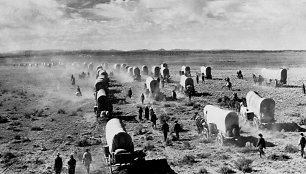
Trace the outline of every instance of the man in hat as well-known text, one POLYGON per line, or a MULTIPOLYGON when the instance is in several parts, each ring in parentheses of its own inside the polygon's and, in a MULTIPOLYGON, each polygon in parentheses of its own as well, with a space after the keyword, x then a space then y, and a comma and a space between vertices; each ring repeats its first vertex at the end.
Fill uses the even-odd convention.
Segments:
POLYGON ((141 106, 139 108, 139 120, 142 120, 142 116, 143 110, 141 106))
POLYGON ((306 91, 304 83, 303 82, 302 87, 303 94, 306 94, 306 91))
POLYGON ((169 126, 165 120, 164 122, 161 129, 162 129, 164 136, 164 140, 166 143, 167 139, 167 135, 169 131, 169 126))
POLYGON ((60 153, 57 153, 57 156, 55 160, 54 166, 55 174, 60 174, 63 166, 62 159, 60 156, 60 153))
POLYGON ((301 137, 299 141, 299 144, 301 148, 301 155, 303 158, 305 154, 304 150, 306 142, 306 138, 305 138, 303 133, 299 134, 301 135, 301 137))
POLYGON ((175 91, 174 89, 172 92, 172 96, 173 100, 176 100, 177 96, 176 92, 175 91))
POLYGON ((196 78, 197 85, 199 82, 199 77, 197 73, 196 78))
POLYGON ((152 123, 152 127, 155 128, 156 128, 156 123, 157 117, 155 113, 151 107, 151 115, 150 120, 152 123))
POLYGON ((87 174, 89 174, 90 166, 90 165, 92 161, 92 157, 89 151, 89 149, 86 149, 86 151, 83 155, 82 162, 84 164, 87 171, 87 174))
POLYGON ((264 139, 262 134, 260 132, 259 137, 260 137, 256 146, 257 147, 258 147, 260 155, 261 158, 263 154, 264 156, 265 154, 266 153, 262 150, 266 148, 266 146, 265 139, 264 139))
POLYGON ((146 104, 145 111, 145 119, 149 120, 149 112, 150 114, 149 109, 148 104, 147 106, 146 104))
POLYGON ((70 155, 70 158, 68 162, 68 174, 75 174, 76 161, 73 156, 74 155, 70 155))
POLYGON ((141 95, 141 101, 143 105, 144 103, 145 97, 143 93, 141 95))

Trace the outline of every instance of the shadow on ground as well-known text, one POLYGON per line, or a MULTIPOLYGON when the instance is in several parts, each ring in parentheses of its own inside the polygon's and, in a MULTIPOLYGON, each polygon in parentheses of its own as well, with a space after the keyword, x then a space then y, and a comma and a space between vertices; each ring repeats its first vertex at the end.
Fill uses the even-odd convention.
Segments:
MULTIPOLYGON (((232 139, 227 141, 227 143, 229 143, 235 145, 239 147, 245 147, 246 143, 249 142, 255 146, 256 146, 257 142, 258 142, 258 138, 252 136, 248 136, 244 137, 245 136, 241 136, 237 139, 232 139)), ((266 141, 266 147, 272 147, 276 146, 276 145, 270 142, 266 141)))

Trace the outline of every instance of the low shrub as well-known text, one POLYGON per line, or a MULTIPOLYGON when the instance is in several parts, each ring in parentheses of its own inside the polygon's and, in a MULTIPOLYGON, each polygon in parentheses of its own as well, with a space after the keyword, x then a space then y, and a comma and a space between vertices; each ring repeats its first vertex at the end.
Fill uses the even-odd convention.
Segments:
POLYGON ((186 101, 185 106, 194 106, 194 102, 187 102, 186 101))
POLYGON ((160 122, 162 125, 165 121, 168 122, 170 118, 167 114, 161 114, 159 117, 160 122))
POLYGON ((251 166, 253 162, 253 160, 243 157, 242 157, 240 158, 239 158, 235 161, 234 162, 235 167, 239 170, 245 173, 246 172, 250 172, 252 171, 252 167, 251 166))
POLYGON ((245 148, 244 146, 243 148, 238 151, 241 153, 252 153, 257 152, 257 150, 255 146, 251 143, 250 142, 246 142, 245 148))
POLYGON ((208 174, 208 172, 206 168, 203 168, 199 169, 199 170, 197 174, 208 174))
POLYGON ((184 165, 192 165, 197 162, 195 159, 196 158, 192 155, 186 155, 182 158, 184 159, 179 160, 179 164, 184 165))
POLYGON ((235 173, 235 171, 234 171, 228 167, 226 166, 222 166, 219 170, 218 172, 222 174, 228 174, 235 173))
POLYGON ((90 141, 86 138, 82 138, 80 141, 77 141, 77 146, 82 147, 84 147, 91 146, 91 145, 90 141))
POLYGON ((134 134, 135 135, 142 135, 146 133, 148 131, 141 125, 143 124, 138 124, 135 129, 134 134))
POLYGON ((285 147, 285 152, 292 153, 297 153, 299 151, 298 147, 295 146, 291 144, 287 144, 285 147))
POLYGON ((209 153, 200 153, 196 155, 198 157, 204 159, 209 157, 212 155, 209 153))
POLYGON ((5 123, 9 122, 8 118, 4 117, 5 116, 0 116, 0 123, 5 123))
POLYGON ((143 148, 145 152, 146 151, 150 151, 154 150, 155 147, 154 146, 150 141, 146 141, 146 142, 143 148))
POLYGON ((299 123, 299 125, 306 125, 306 118, 305 117, 301 117, 303 118, 300 118, 299 123))
POLYGON ((290 159, 290 157, 284 154, 279 154, 281 155, 275 154, 271 154, 273 155, 269 155, 268 158, 269 160, 280 161, 285 161, 290 159))
POLYGON ((33 131, 42 131, 43 129, 44 128, 37 126, 35 126, 30 129, 33 131))
POLYGON ((59 109, 57 112, 57 114, 66 114, 67 112, 63 109, 59 109))
POLYGON ((14 158, 16 158, 16 155, 12 154, 14 153, 9 152, 5 152, 2 156, 3 160, 1 161, 4 163, 8 163, 14 158))

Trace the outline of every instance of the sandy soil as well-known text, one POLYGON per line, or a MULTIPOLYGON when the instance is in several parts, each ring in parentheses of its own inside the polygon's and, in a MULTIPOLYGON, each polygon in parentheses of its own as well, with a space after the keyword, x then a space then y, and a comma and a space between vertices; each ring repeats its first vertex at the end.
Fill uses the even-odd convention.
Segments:
MULTIPOLYGON (((128 132, 132 136, 136 150, 146 149, 146 160, 167 158, 168 163, 176 173, 201 173, 200 170, 206 169, 210 173, 221 173, 220 169, 225 166, 238 173, 242 173, 235 165, 235 161, 242 156, 253 160, 252 167, 252 173, 303 173, 306 166, 305 160, 300 157, 299 150, 289 154, 284 148, 291 143, 296 151, 298 147, 299 134, 291 123, 299 123, 300 119, 306 116, 305 111, 306 99, 299 86, 305 79, 303 68, 291 68, 288 72, 288 83, 292 86, 287 88, 277 88, 254 85, 251 74, 260 72, 260 67, 251 69, 251 68, 240 67, 246 79, 236 79, 236 68, 212 69, 213 80, 206 80, 204 84, 196 84, 196 92, 203 94, 192 98, 192 102, 188 103, 188 97, 179 93, 177 101, 156 101, 146 98, 145 105, 151 105, 158 116, 165 114, 169 116, 171 126, 177 118, 185 131, 181 133, 181 141, 171 141, 172 145, 165 146, 160 129, 161 125, 158 119, 157 129, 152 129, 150 121, 141 121, 137 120, 138 110, 137 106, 141 106, 140 96, 143 91, 144 75, 141 82, 136 82, 124 75, 115 76, 112 80, 110 88, 116 100, 124 100, 129 86, 133 91, 132 99, 126 99, 127 103, 114 102, 114 110, 116 115, 127 116, 135 116, 136 120, 124 121, 128 132), (275 112, 276 118, 280 131, 272 130, 257 130, 241 120, 241 137, 239 142, 229 141, 223 146, 219 146, 214 139, 206 140, 203 136, 198 134, 194 120, 189 119, 197 112, 202 113, 204 106, 208 104, 218 105, 217 99, 225 95, 231 97, 235 91, 239 97, 245 97, 249 90, 256 90, 263 96, 273 98, 276 102, 276 108, 275 112), (268 144, 265 157, 260 159, 257 151, 247 151, 245 147, 246 142, 256 143, 258 133, 262 133, 268 144), (273 154, 285 154, 291 158, 285 161, 277 160, 272 160, 267 157, 273 154), (223 79, 228 76, 232 79, 233 91, 224 88, 225 83, 223 79), (140 135, 136 132, 141 125, 145 131, 145 134, 140 135), (186 161, 186 155, 195 159, 186 161)), ((39 67, 16 67, 2 65, 0 69, 0 112, 2 117, 8 118, 8 122, 0 123, 1 173, 52 173, 53 163, 57 152, 61 153, 66 168, 68 158, 70 154, 74 154, 77 161, 77 174, 82 174, 86 172, 81 162, 81 157, 85 149, 89 148, 93 155, 92 174, 101 174, 109 173, 103 157, 102 146, 106 144, 104 137, 104 124, 97 124, 93 110, 94 102, 93 90, 94 80, 93 74, 90 78, 82 79, 76 78, 76 85, 80 86, 83 96, 79 97, 75 96, 76 86, 72 86, 70 82, 71 73, 75 76, 82 72, 81 68, 62 67, 56 66, 51 68, 39 67), (91 143, 90 146, 81 147, 77 144, 84 139, 91 143), (8 160, 4 160, 8 152, 15 156, 8 160)), ((173 82, 165 85, 161 92, 170 100, 172 91, 179 78, 177 74, 179 67, 169 64, 171 76, 173 82)), ((194 66, 192 75, 199 71, 199 67, 194 66)))

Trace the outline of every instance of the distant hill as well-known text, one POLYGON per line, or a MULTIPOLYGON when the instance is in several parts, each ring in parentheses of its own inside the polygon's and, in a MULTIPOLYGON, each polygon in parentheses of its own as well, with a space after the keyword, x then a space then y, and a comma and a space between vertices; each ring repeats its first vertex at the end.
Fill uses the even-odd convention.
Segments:
POLYGON ((51 56, 60 55, 77 55, 81 54, 100 55, 125 55, 142 54, 163 55, 181 55, 197 53, 232 53, 253 52, 286 52, 305 52, 305 50, 196 50, 182 49, 178 49, 164 50, 166 49, 150 50, 146 49, 134 50, 127 51, 111 49, 112 50, 27 50, 19 51, 4 53, 0 53, 0 58, 11 57, 20 57, 41 56, 46 56, 53 55, 51 56))

